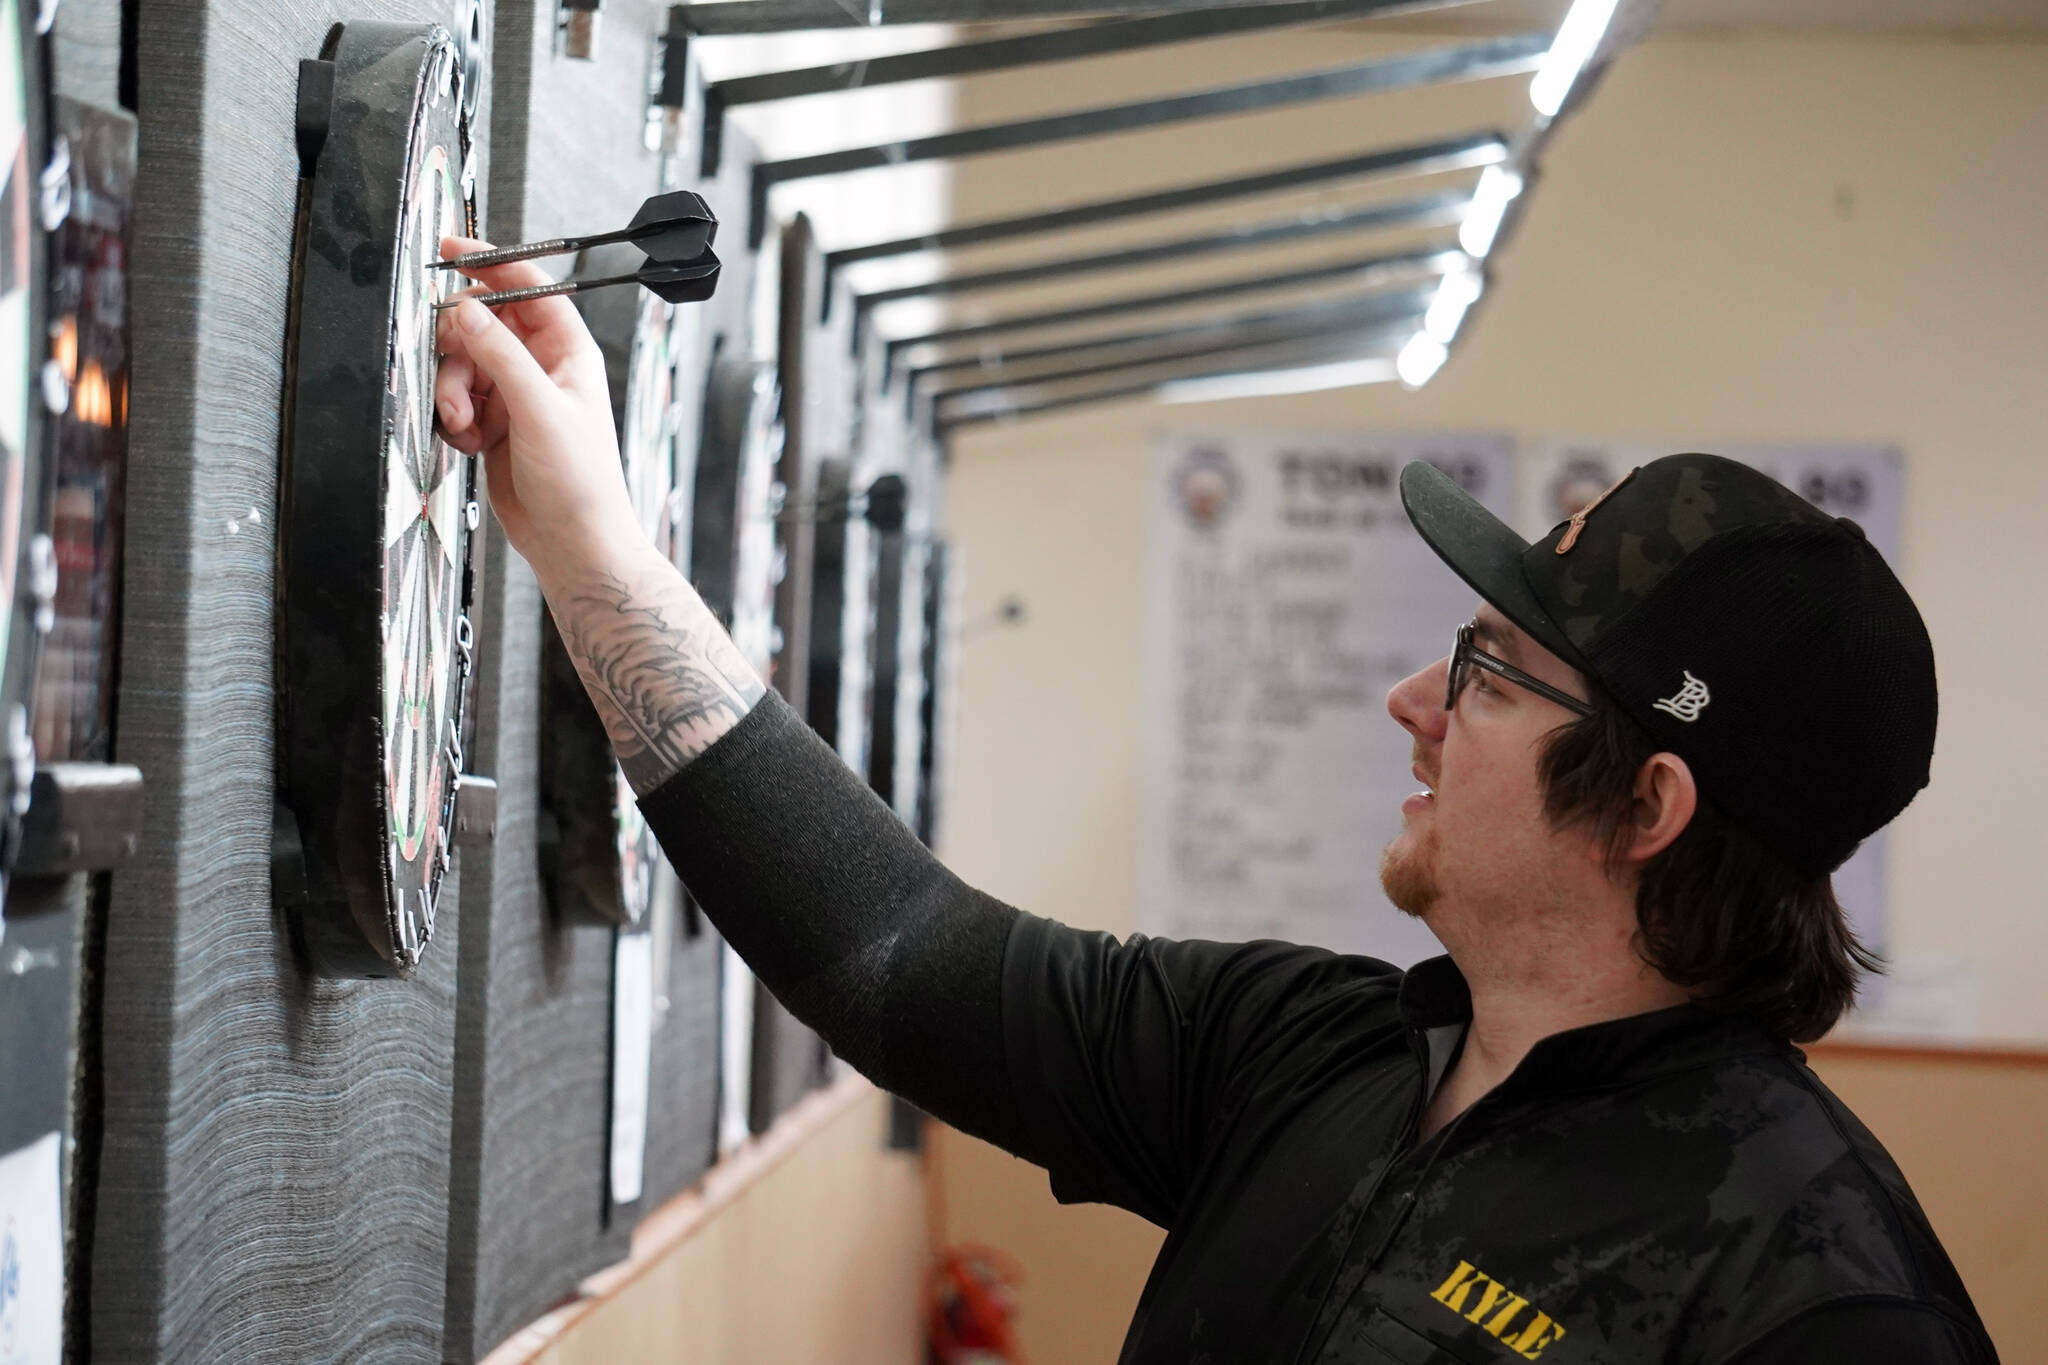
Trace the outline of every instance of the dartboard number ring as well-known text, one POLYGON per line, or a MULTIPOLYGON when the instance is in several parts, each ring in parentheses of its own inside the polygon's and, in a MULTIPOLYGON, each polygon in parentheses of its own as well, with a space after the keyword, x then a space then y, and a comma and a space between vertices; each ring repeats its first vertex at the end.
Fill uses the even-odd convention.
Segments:
POLYGON ((458 281, 433 268, 443 236, 476 233, 467 65, 457 41, 440 27, 363 21, 342 26, 301 78, 302 205, 281 501, 280 796, 295 820, 304 877, 287 909, 310 967, 329 976, 408 976, 433 935, 437 899, 449 871, 474 660, 472 537, 480 517, 476 464, 441 441, 434 427, 435 306, 458 281))

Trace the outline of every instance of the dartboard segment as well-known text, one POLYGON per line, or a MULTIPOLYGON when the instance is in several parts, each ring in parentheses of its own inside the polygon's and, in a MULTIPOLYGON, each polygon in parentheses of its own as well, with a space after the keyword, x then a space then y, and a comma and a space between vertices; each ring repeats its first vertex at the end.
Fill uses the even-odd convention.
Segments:
POLYGON ((407 976, 433 937, 437 903, 454 859, 453 842, 472 670, 473 533, 480 522, 475 464, 439 439, 434 422, 435 308, 455 282, 431 266, 444 236, 475 231, 474 166, 466 111, 475 107, 457 42, 438 26, 356 22, 341 29, 323 55, 333 81, 302 82, 301 129, 314 146, 300 239, 301 290, 293 348, 290 436, 282 476, 282 795, 297 856, 280 862, 295 874, 277 888, 311 967, 328 975, 407 976), (307 102, 329 88, 332 100, 310 109, 307 102))

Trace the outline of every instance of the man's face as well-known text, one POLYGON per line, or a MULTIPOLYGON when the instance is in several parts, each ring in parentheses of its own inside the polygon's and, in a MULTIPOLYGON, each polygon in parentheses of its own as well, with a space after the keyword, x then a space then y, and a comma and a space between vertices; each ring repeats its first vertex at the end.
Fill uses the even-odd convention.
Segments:
MULTIPOLYGON (((1398 908, 1423 919, 1450 947, 1468 932, 1502 924, 1521 908, 1547 903, 1584 871, 1583 837, 1552 829, 1544 813, 1538 766, 1543 741, 1552 731, 1576 718, 1557 703, 1483 669, 1470 667, 1454 711, 1443 707, 1449 659, 1445 658, 1398 683, 1387 696, 1389 713, 1413 736, 1415 774, 1424 787, 1403 804, 1403 830, 1382 854, 1381 873, 1385 893, 1398 908)), ((1572 696, 1585 697, 1586 687, 1575 671, 1489 606, 1482 604, 1474 617, 1474 645, 1572 696)))

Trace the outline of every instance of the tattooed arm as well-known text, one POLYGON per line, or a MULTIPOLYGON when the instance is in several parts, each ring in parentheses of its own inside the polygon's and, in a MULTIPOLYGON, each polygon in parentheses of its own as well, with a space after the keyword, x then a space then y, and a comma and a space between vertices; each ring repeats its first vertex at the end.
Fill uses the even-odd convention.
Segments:
MULTIPOLYGON (((436 341, 442 356, 435 390, 441 429, 450 445, 484 459, 492 507, 512 544, 534 569, 570 653, 636 793, 647 795, 734 727, 766 691, 691 587, 646 538, 631 507, 619 462, 603 359, 568 299, 552 296, 512 305, 497 315, 469 302, 442 316, 436 341)), ((540 266, 526 262, 475 272, 477 280, 493 289, 521 288, 546 281, 540 266)), ((450 254, 484 247, 482 243, 453 238, 443 245, 450 254)))
POLYGON ((546 590, 563 641, 604 723, 625 776, 639 795, 649 794, 734 727, 767 690, 709 610, 677 570, 656 553, 621 557, 618 564, 594 566, 546 590))
MULTIPOLYGON (((558 296, 512 305, 496 316, 470 302, 443 315, 436 403, 449 443, 485 459, 492 507, 513 546, 531 566, 649 824, 708 917, 782 1002, 865 1073, 961 1126, 1019 1149, 1018 1119, 1006 1086, 1001 1007, 1004 950, 1018 913, 962 886, 791 709, 766 692, 702 601, 640 529, 621 474, 602 359, 571 304, 558 296)), ((493 289, 523 288, 546 278, 531 262, 476 272, 493 289)), ((451 240, 450 253, 481 245, 451 240)))

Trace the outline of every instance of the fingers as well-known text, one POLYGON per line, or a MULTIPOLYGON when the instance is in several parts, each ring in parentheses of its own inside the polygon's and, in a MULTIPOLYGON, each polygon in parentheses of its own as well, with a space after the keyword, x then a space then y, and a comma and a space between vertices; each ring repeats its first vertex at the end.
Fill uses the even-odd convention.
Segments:
POLYGON ((476 377, 473 363, 466 354, 444 358, 439 365, 435 387, 436 409, 449 433, 459 432, 473 421, 475 401, 471 395, 476 377))
POLYGON ((441 437, 453 448, 467 455, 487 454, 504 451, 509 428, 502 402, 492 398, 476 398, 472 405, 473 419, 461 428, 452 428, 443 419, 441 437))
POLYGON ((525 343, 485 306, 467 299, 451 310, 459 337, 454 340, 455 354, 466 355, 480 381, 487 381, 504 404, 510 418, 521 422, 538 420, 548 405, 558 399, 560 389, 525 343))
MULTIPOLYGON (((536 261, 523 261, 477 269, 457 267, 462 274, 493 291, 525 288, 557 282, 554 277, 536 261)), ((565 324, 577 324, 581 320, 565 296, 552 297, 528 301, 518 306, 522 322, 535 331, 565 324)), ((489 243, 461 237, 449 237, 442 240, 443 259, 473 252, 492 249, 489 243)))

